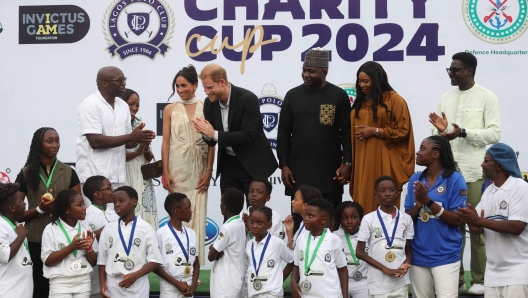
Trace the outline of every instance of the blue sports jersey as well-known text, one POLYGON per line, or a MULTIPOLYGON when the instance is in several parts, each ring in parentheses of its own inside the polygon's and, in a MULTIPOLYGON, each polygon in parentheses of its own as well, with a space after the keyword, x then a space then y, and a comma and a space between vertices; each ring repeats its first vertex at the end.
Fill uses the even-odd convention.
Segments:
MULTIPOLYGON (((412 241, 412 265, 424 267, 434 267, 448 264, 456 262, 460 260, 460 252, 462 245, 462 237, 459 226, 451 226, 435 216, 425 205, 420 212, 420 216, 423 212, 427 212, 431 215, 428 222, 423 222, 419 217, 414 224, 415 235, 412 241)), ((465 207, 467 200, 467 187, 464 178, 459 172, 453 171, 444 171, 437 179, 433 186, 430 186, 426 178, 427 169, 423 172, 418 172, 411 176, 408 186, 408 191, 405 202, 405 209, 409 210, 413 208, 415 204, 414 193, 414 181, 425 182, 429 190, 428 197, 444 208, 445 210, 454 211, 461 207, 465 207)))

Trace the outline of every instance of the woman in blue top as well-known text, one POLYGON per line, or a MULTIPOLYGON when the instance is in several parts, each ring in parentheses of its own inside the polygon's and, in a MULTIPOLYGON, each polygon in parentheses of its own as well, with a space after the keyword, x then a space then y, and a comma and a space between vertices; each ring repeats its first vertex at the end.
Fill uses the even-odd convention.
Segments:
POLYGON ((406 212, 413 218, 415 233, 412 243, 411 280, 413 296, 426 298, 435 296, 439 298, 458 297, 458 283, 460 263, 460 252, 462 245, 462 236, 459 229, 460 221, 458 214, 454 212, 466 204, 467 187, 463 177, 460 173, 452 153, 449 141, 442 136, 430 136, 422 141, 419 149, 416 153, 416 164, 427 168, 423 171, 415 173, 410 179, 405 204, 406 212))

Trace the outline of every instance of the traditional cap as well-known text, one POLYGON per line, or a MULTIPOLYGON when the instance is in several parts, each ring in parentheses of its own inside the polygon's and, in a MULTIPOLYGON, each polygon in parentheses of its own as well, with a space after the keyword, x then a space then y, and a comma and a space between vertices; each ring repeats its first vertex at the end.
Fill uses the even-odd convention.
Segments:
POLYGON ((327 68, 328 68, 329 60, 329 53, 328 51, 323 49, 324 48, 314 48, 310 50, 305 54, 304 66, 314 67, 327 68))
POLYGON ((491 146, 487 151, 487 152, 509 175, 517 178, 521 178, 521 172, 517 162, 517 155, 511 147, 503 143, 498 143, 491 146))

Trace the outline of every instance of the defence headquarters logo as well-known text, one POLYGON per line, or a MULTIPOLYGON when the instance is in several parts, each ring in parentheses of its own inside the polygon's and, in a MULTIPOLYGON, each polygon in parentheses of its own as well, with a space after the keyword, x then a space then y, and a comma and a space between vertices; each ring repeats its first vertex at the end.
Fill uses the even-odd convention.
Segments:
POLYGON ((169 43, 175 29, 175 20, 173 11, 165 0, 152 0, 139 2, 132 0, 119 0, 111 3, 104 14, 103 21, 103 33, 108 45, 107 49, 113 58, 117 55, 123 60, 133 55, 139 55, 148 57, 153 60, 160 53, 163 57, 170 48, 169 43))
POLYGON ((513 41, 521 36, 528 29, 527 18, 527 11, 528 5, 527 0, 463 0, 463 11, 465 23, 472 33, 480 39, 489 43, 498 44, 507 43, 513 41))

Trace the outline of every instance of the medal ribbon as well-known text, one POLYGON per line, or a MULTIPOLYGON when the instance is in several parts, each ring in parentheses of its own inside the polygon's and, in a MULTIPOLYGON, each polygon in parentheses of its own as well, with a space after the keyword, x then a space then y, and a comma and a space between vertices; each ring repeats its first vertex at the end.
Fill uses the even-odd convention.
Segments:
POLYGON ((104 211, 104 207, 97 205, 93 203, 92 204, 93 206, 102 211, 103 211, 104 216, 108 223, 110 223, 110 222, 107 217, 106 214, 105 209, 104 211))
POLYGON ((268 232, 267 238, 262 251, 260 258, 258 268, 256 265, 256 261, 254 251, 254 243, 252 243, 251 249, 252 253, 252 257, 253 265, 255 269, 256 276, 258 277, 258 275, 263 259, 269 243, 271 236, 270 232, 269 234, 268 232))
POLYGON ((176 239, 183 253, 187 263, 188 263, 189 259, 188 250, 189 252, 189 239, 187 231, 182 224, 182 230, 186 231, 185 232, 186 237, 187 241, 187 249, 186 251, 182 243, 177 234, 172 226, 170 222, 168 222, 167 225, 172 233, 176 239))
POLYGON ((326 234, 326 229, 324 229, 316 246, 313 253, 312 257, 308 263, 310 248, 310 244, 312 235, 310 231, 308 238, 306 250, 306 254, 304 262, 305 271, 305 275, 308 276, 309 271, 310 267, 314 261, 317 254, 317 252, 320 246, 321 245, 326 234))
POLYGON ((392 244, 394 240, 400 216, 399 211, 397 211, 398 213, 396 217, 396 221, 394 226, 392 234, 392 238, 389 238, 388 235, 387 231, 380 213, 379 208, 377 211, 377 215, 380 222, 385 236, 387 240, 387 243, 389 247, 389 251, 392 247, 392 244))
POLYGON ((46 187, 46 189, 49 189, 49 187, 51 184, 54 172, 58 159, 56 159, 54 164, 52 168, 49 176, 47 180, 45 180, 44 176, 39 171, 39 175, 41 179, 46 187))
MULTIPOLYGON (((61 222, 60 219, 56 221, 57 225, 59 226, 66 238, 68 242, 68 244, 72 244, 70 243, 72 242, 69 236, 61 222)), ((82 233, 81 232, 81 227, 79 222, 78 224, 78 234, 82 233)), ((74 250, 73 253, 73 254, 76 258, 77 252, 77 250, 74 250)))
POLYGON ((137 222, 137 216, 134 216, 134 218, 131 233, 129 239, 128 247, 127 247, 120 227, 121 219, 118 220, 118 230, 121 242, 127 255, 128 256, 130 252, 131 251, 133 238, 137 222))
MULTIPOLYGON (((0 215, 4 220, 8 222, 8 224, 12 227, 15 232, 16 230, 16 225, 20 224, 17 222, 16 221, 14 226, 13 224, 9 219, 2 215, 0 215)), ((29 254, 30 254, 28 246, 27 240, 25 237, 23 243, 28 253, 29 254)))
POLYGON ((298 238, 301 234, 304 228, 304 222, 302 222, 302 226, 298 231, 298 232, 297 236, 295 240, 299 239, 298 238))
POLYGON ((356 256, 354 249, 351 243, 349 235, 347 231, 344 231, 345 238, 347 242, 349 249, 351 253, 351 255, 357 267, 358 265, 359 267, 359 261, 356 256))

